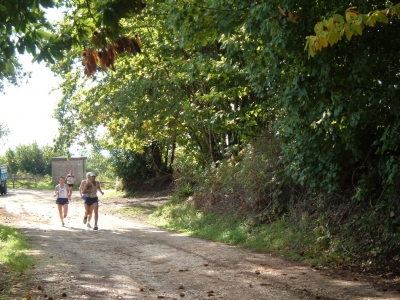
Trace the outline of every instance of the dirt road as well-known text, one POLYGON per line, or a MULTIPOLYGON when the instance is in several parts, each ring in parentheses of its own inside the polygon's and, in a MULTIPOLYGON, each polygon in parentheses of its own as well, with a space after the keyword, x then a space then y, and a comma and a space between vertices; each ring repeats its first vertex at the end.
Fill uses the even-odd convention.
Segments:
POLYGON ((146 202, 150 204, 163 199, 155 198, 121 200, 100 202, 99 231, 86 229, 82 222, 83 206, 78 197, 73 198, 69 207, 69 213, 65 227, 61 227, 54 199, 51 192, 24 190, 10 191, 8 195, 0 197, 0 219, 7 225, 13 225, 21 229, 22 233, 27 236, 32 247, 32 255, 37 261, 36 267, 28 272, 33 288, 40 286, 43 290, 31 289, 32 299, 46 299, 51 297, 55 299, 237 299, 293 300, 302 299, 372 299, 400 299, 400 292, 393 287, 387 288, 372 284, 371 278, 362 277, 353 273, 323 270, 287 261, 277 257, 209 241, 188 237, 180 234, 164 231, 119 215, 115 209, 146 202))

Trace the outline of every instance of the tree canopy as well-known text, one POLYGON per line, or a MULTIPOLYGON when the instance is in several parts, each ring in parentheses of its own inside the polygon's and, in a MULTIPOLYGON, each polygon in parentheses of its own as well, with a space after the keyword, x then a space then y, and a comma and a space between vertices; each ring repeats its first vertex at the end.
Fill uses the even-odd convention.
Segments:
MULTIPOLYGON (((35 14, 20 25, 17 21, 18 6, 1 10, 11 15, 12 22, 3 21, 12 34, 3 38, 11 49, 33 53, 36 60, 57 61, 53 69, 66 78, 63 85, 64 95, 57 113, 62 127, 84 135, 87 141, 97 141, 98 126, 106 128, 108 136, 102 142, 105 147, 139 151, 156 140, 167 159, 165 168, 173 164, 173 152, 177 144, 204 166, 236 153, 247 143, 261 134, 273 134, 281 141, 282 159, 287 175, 298 183, 333 190, 341 186, 349 188, 377 176, 383 186, 393 184, 397 174, 398 110, 398 65, 399 41, 397 37, 399 23, 397 3, 376 1, 357 1, 349 8, 346 1, 276 1, 245 3, 238 1, 221 2, 209 1, 171 1, 164 3, 119 0, 115 1, 44 1, 26 2, 26 17, 35 14), (46 22, 43 7, 62 6, 66 15, 62 22, 50 25, 46 22), (333 35, 346 33, 344 21, 353 25, 352 33, 360 33, 356 26, 362 26, 362 35, 354 36, 350 42, 334 43, 333 35), (316 28, 320 46, 332 45, 310 59, 311 35, 316 28), (89 48, 97 64, 89 64, 85 59, 89 48), (130 42, 118 51, 119 38, 128 38, 130 42), (101 61, 105 52, 107 59, 118 54, 118 61, 101 61), (138 49, 143 55, 134 56, 138 49), (102 68, 104 73, 94 73, 102 68)), ((59 142, 67 147, 73 141, 61 131, 59 142)))
MULTIPOLYGON (((266 131, 274 133, 282 142, 283 160, 288 174, 298 182, 333 189, 355 177, 360 177, 366 162, 375 161, 375 156, 391 160, 383 154, 395 151, 397 123, 396 103, 398 70, 391 62, 397 61, 397 36, 399 21, 394 19, 388 24, 365 28, 363 34, 350 43, 341 43, 310 59, 305 48, 307 40, 319 20, 332 13, 349 12, 345 2, 317 1, 312 4, 308 1, 278 3, 274 1, 247 4, 239 1, 224 3, 209 1, 150 3, 141 14, 122 20, 119 24, 121 33, 130 36, 137 34, 142 37, 144 47, 143 56, 121 56, 115 72, 97 76, 91 88, 82 79, 82 69, 75 69, 66 74, 64 99, 58 112, 79 132, 94 125, 105 126, 111 138, 106 143, 110 147, 119 146, 129 149, 138 149, 155 139, 171 149, 176 142, 206 164, 216 162, 227 154, 234 153, 254 137, 266 131)), ((380 1, 360 1, 354 4, 360 12, 389 9, 393 6, 382 7, 380 1)), ((64 61, 68 66, 75 61, 71 55, 64 61)), ((395 169, 391 169, 389 178, 393 178, 395 169)))
POLYGON ((129 17, 140 12, 146 5, 144 0, 87 1, 83 0, 68 1, 64 0, 32 0, 10 1, 2 0, 0 5, 0 90, 3 89, 4 79, 15 84, 24 74, 21 66, 18 62, 17 53, 21 54, 28 53, 33 56, 33 61, 44 61, 52 63, 60 59, 70 51, 83 51, 84 47, 89 44, 91 39, 95 36, 99 42, 105 45, 119 37, 119 19, 129 17), (57 8, 65 10, 65 16, 64 21, 57 24, 48 22, 45 10, 50 8, 57 8))
POLYGON ((40 148, 35 141, 34 143, 27 145, 20 145, 13 149, 7 149, 4 156, 4 162, 8 165, 8 169, 10 174, 15 174, 19 173, 25 174, 40 175, 51 174, 51 158, 61 154, 56 152, 49 146, 45 146, 40 148))

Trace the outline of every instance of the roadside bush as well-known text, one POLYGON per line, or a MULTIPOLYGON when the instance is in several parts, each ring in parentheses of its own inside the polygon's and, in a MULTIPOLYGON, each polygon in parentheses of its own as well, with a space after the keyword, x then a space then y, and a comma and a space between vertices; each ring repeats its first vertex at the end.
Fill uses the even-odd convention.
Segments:
POLYGON ((186 232, 190 229, 203 237, 207 237, 207 231, 201 229, 201 225, 217 230, 218 225, 212 223, 220 218, 232 219, 232 223, 227 224, 225 231, 240 232, 247 238, 231 240, 243 246, 283 254, 317 264, 341 267, 358 266, 366 271, 378 268, 400 272, 400 209, 396 192, 398 188, 397 183, 387 183, 383 192, 381 182, 373 182, 370 172, 360 177, 359 184, 355 189, 329 191, 320 189, 297 185, 282 175, 283 168, 279 161, 280 150, 279 143, 271 138, 266 138, 255 143, 247 145, 237 156, 221 161, 207 169, 189 172, 190 168, 181 168, 180 183, 176 185, 176 200, 163 211, 163 216, 166 220, 165 227, 177 230, 182 226, 181 230, 186 232), (186 215, 182 216, 183 209, 186 215))
POLYGON ((240 215, 251 214, 269 215, 273 218, 278 217, 287 211, 287 206, 290 201, 282 201, 281 192, 277 187, 282 185, 281 168, 279 161, 279 143, 272 137, 269 136, 257 141, 257 143, 249 144, 236 156, 231 156, 228 160, 221 161, 207 169, 194 175, 194 180, 196 184, 194 188, 194 199, 196 206, 211 211, 216 210, 220 213, 230 213, 234 212, 240 215))

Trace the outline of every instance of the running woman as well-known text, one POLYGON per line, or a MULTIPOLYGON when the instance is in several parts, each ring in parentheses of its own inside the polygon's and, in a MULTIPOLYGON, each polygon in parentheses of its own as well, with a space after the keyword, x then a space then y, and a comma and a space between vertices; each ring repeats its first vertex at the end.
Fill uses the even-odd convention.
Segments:
POLYGON ((57 197, 56 203, 58 206, 59 215, 61 222, 62 226, 65 226, 64 219, 67 217, 69 200, 68 194, 69 196, 69 191, 66 184, 65 183, 65 179, 64 177, 60 177, 59 182, 59 184, 55 186, 54 194, 53 196, 57 197))

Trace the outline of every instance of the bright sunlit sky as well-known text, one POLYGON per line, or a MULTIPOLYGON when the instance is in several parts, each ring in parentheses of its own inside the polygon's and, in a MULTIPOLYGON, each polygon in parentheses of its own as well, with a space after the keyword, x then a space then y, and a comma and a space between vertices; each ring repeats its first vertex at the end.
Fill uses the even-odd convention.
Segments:
POLYGON ((61 79, 55 77, 49 68, 46 67, 44 63, 31 63, 32 57, 28 56, 22 56, 20 61, 27 71, 32 71, 32 78, 24 78, 19 86, 6 86, 4 90, 5 94, 0 94, 0 122, 5 124, 10 131, 5 144, 0 146, 0 155, 4 155, 4 152, 9 148, 14 149, 19 145, 27 145, 36 142, 41 147, 46 145, 53 146, 53 140, 56 136, 58 132, 58 121, 52 117, 58 102, 61 98, 61 90, 50 93, 51 90, 59 85, 61 79))
MULTIPOLYGON (((0 94, 0 122, 5 124, 10 131, 4 145, 0 144, 0 155, 4 155, 5 151, 9 148, 14 149, 19 145, 28 145, 36 142, 40 148, 46 145, 53 146, 53 140, 56 136, 58 132, 58 124, 57 120, 53 118, 54 111, 61 97, 61 90, 51 92, 52 89, 57 87, 62 80, 54 76, 50 69, 46 67, 45 62, 37 63, 31 63, 32 56, 28 55, 23 55, 19 60, 23 65, 25 70, 32 72, 31 78, 25 77, 18 86, 7 85, 4 90, 5 94, 0 94)), ((61 19, 63 13, 59 10, 49 10, 47 16, 49 20, 61 19)))

